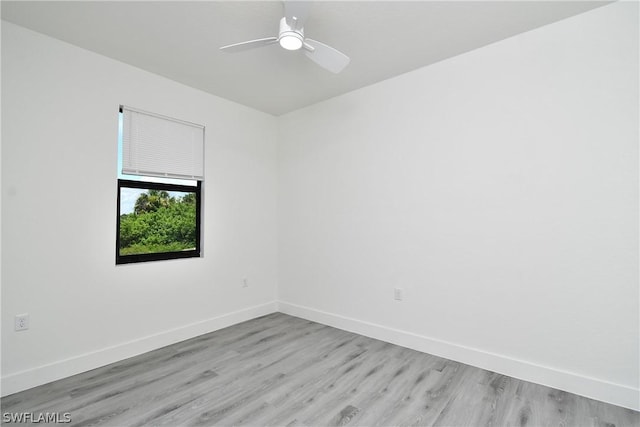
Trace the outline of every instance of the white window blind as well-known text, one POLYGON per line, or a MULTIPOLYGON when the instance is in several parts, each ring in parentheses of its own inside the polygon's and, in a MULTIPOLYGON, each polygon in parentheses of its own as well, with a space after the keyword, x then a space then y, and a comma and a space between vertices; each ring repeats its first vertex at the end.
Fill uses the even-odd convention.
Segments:
POLYGON ((130 108, 123 106, 122 163, 122 174, 153 176, 198 180, 204 180, 204 126, 199 125, 130 108))

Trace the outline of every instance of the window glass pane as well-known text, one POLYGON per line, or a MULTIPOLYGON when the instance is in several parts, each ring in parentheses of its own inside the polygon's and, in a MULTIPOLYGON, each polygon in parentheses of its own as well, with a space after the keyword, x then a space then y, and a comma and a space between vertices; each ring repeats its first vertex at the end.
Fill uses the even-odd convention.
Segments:
POLYGON ((120 191, 119 243, 118 252, 120 256, 188 251, 193 251, 197 249, 198 239, 196 191, 169 191, 160 189, 136 188, 121 186, 120 191))

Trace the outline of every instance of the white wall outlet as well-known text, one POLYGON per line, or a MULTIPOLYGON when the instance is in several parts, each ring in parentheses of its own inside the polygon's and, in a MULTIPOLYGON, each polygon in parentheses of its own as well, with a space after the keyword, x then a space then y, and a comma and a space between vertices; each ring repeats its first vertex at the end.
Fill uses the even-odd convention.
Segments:
POLYGON ((399 288, 394 288, 394 299, 398 301, 399 301, 403 300, 404 294, 404 293, 403 289, 399 288))
POLYGON ((242 287, 245 288, 249 286, 248 280, 245 276, 242 280, 242 287))
POLYGON ((17 315, 15 317, 15 331, 21 331, 29 329, 29 316, 28 312, 23 314, 17 315))

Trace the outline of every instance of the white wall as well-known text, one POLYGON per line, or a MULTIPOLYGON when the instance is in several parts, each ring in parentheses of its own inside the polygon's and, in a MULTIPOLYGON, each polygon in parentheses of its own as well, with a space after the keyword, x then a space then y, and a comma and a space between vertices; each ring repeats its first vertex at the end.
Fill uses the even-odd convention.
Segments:
POLYGON ((639 348, 638 231, 638 3, 634 2, 606 6, 398 77, 283 116, 279 122, 279 296, 280 310, 519 377, 638 409, 639 348), (406 295, 401 303, 393 300, 393 287, 403 288, 406 295))
POLYGON ((276 118, 269 116, 11 24, 2 22, 2 391, 3 395, 184 339, 275 310, 277 278, 276 243, 276 118), (117 117, 119 103, 206 125, 203 258, 115 266, 117 154, 117 117), (26 312, 32 317, 30 331, 13 332, 13 315, 26 312), (249 278, 249 288, 241 288, 241 278, 249 278))

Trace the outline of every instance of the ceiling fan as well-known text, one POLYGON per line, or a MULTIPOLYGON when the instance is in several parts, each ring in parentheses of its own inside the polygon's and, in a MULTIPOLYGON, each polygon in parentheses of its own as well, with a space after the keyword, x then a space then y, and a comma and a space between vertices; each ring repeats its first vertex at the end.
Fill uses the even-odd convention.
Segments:
POLYGON ((306 1, 284 1, 284 16, 280 21, 279 33, 277 37, 270 37, 237 43, 221 47, 220 50, 232 53, 279 43, 282 48, 293 51, 302 50, 307 57, 323 68, 336 74, 341 72, 350 62, 350 58, 336 49, 318 41, 305 37, 304 32, 304 24, 308 14, 310 2, 306 1))

